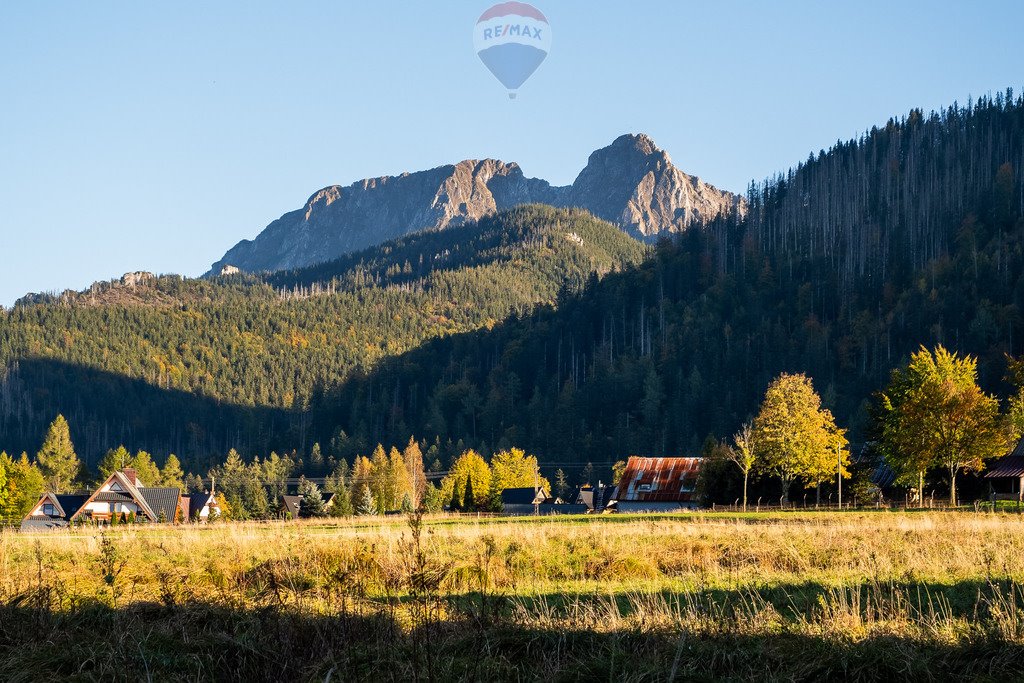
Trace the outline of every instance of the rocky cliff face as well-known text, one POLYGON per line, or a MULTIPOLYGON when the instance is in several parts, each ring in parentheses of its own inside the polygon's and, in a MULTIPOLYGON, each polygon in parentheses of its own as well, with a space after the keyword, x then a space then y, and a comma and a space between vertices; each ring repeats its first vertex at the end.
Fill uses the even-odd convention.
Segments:
POLYGON ((710 220, 724 213, 745 210, 740 196, 721 191, 678 169, 665 151, 659 149, 647 135, 627 135, 619 138, 609 146, 592 154, 587 165, 568 192, 570 205, 586 209, 598 217, 620 226, 638 238, 652 238, 664 232, 679 232, 693 224, 710 220))
POLYGON ((526 178, 519 165, 493 160, 469 160, 423 172, 365 180, 346 187, 332 186, 315 193, 302 209, 286 214, 269 225, 257 238, 240 242, 212 267, 211 273, 220 273, 231 266, 249 272, 272 271, 301 267, 325 261, 417 231, 453 227, 526 202, 583 208, 641 238, 652 238, 666 231, 679 231, 725 212, 744 209, 741 198, 719 190, 675 168, 667 154, 645 135, 626 135, 594 154, 572 187, 553 187, 544 180, 526 178))

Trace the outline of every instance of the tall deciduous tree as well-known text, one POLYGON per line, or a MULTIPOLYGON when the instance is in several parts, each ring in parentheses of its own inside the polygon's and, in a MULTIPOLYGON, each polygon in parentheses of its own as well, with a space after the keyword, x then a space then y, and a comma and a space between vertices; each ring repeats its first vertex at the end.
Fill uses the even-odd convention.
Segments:
POLYGON ((10 458, 4 454, 0 454, 0 460, 7 477, 6 488, 6 500, 0 508, 0 520, 8 522, 14 522, 24 517, 38 501, 45 489, 45 482, 43 474, 37 466, 30 461, 26 453, 22 453, 21 457, 17 460, 10 458))
POLYGON ((54 493, 65 493, 73 488, 80 474, 81 464, 75 451, 71 438, 69 426, 63 415, 58 415, 50 425, 41 448, 37 455, 37 462, 47 480, 48 484, 54 493))
POLYGON ((452 501, 456 499, 462 509, 475 509, 483 505, 489 495, 491 479, 491 472, 487 462, 476 451, 468 450, 453 462, 448 474, 442 482, 442 499, 452 501), (470 478, 472 482, 472 496, 467 488, 470 478))
POLYGON ((754 435, 754 425, 748 421, 742 425, 740 429, 733 437, 733 445, 726 452, 726 457, 738 467, 743 476, 743 494, 742 499, 743 511, 747 511, 748 497, 748 487, 749 477, 756 461, 754 435))
POLYGON ((396 448, 392 447, 388 456, 389 482, 389 506, 386 511, 402 510, 406 497, 412 503, 413 484, 402 453, 396 448))
POLYGON ((838 440, 834 419, 829 411, 821 407, 821 401, 809 378, 802 374, 784 374, 772 382, 767 391, 759 413, 754 421, 753 430, 754 453, 759 466, 765 472, 779 477, 782 483, 783 501, 788 501, 790 487, 797 478, 804 478, 813 483, 821 480, 824 464, 838 440))
POLYGON ((536 457, 525 453, 522 449, 512 448, 512 449, 498 452, 491 458, 491 478, 490 487, 492 494, 500 496, 502 491, 509 488, 519 488, 538 487, 547 491, 551 490, 550 482, 539 474, 539 465, 536 457))
POLYGON ((426 490, 427 482, 425 474, 424 459, 419 445, 414 437, 410 437, 409 442, 403 452, 403 458, 411 487, 411 498, 414 509, 421 509, 426 490))
POLYGON ((0 522, 4 519, 4 512, 8 509, 11 492, 8 483, 9 473, 12 468, 13 463, 6 452, 0 452, 0 522))
POLYGON ((925 471, 942 466, 950 476, 950 504, 957 505, 956 479, 960 472, 980 470, 987 459, 1005 454, 1012 440, 1012 428, 1000 414, 997 399, 983 393, 977 383, 977 363, 974 358, 950 352, 940 345, 932 352, 922 347, 912 358, 907 367, 894 371, 890 385, 881 395, 877 415, 880 447, 891 467, 906 481, 916 474, 922 481, 925 471))
POLYGON ((376 507, 382 513, 394 509, 389 507, 392 488, 393 474, 389 462, 387 453, 382 444, 378 444, 372 454, 370 461, 372 465, 369 484, 376 507))

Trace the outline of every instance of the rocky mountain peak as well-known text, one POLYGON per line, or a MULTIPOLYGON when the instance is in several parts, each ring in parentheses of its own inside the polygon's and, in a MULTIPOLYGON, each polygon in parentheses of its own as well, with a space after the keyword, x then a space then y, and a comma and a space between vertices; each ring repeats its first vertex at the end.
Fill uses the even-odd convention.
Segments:
POLYGON ((582 208, 618 225, 638 238, 651 238, 665 231, 679 231, 725 212, 743 210, 742 200, 729 192, 722 192, 675 168, 669 156, 645 134, 619 136, 612 144, 591 154, 588 164, 571 187, 553 187, 544 180, 527 178, 519 165, 492 159, 471 159, 426 171, 363 180, 346 187, 332 185, 313 194, 302 209, 286 214, 269 225, 255 240, 244 240, 228 251, 209 273, 216 274, 228 266, 251 272, 291 269, 322 262, 420 230, 439 229, 462 224, 527 202, 582 208))

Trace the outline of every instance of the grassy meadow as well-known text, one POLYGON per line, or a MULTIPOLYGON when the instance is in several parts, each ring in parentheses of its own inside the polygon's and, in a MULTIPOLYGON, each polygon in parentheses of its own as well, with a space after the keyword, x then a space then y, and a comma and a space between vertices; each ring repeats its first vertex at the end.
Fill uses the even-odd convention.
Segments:
POLYGON ((1024 676, 1024 516, 1006 513, 880 511, 501 519, 401 518, 315 523, 229 524, 180 528, 158 526, 34 534, 0 534, 0 680, 240 680, 257 681, 440 680, 824 680, 1007 680, 1024 676))

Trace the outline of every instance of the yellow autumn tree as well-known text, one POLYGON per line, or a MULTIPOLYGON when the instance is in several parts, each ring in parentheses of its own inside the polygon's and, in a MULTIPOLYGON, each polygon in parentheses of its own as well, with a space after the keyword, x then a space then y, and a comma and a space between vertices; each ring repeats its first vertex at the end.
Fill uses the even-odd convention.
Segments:
POLYGON ((788 501, 791 484, 800 477, 813 485, 824 480, 828 472, 835 473, 838 467, 836 447, 845 450, 845 435, 836 428, 831 412, 821 407, 821 401, 807 375, 784 373, 774 380, 768 388, 759 412, 754 421, 753 441, 756 466, 763 473, 779 477, 782 485, 782 500, 788 501))
POLYGON ((412 492, 412 505, 414 509, 420 509, 426 491, 427 483, 422 452, 415 438, 411 437, 408 444, 403 452, 403 458, 410 483, 412 492))
POLYGON ((491 484, 491 470, 484 458, 472 450, 466 450, 452 465, 447 476, 442 480, 442 500, 449 504, 455 498, 458 506, 467 509, 475 509, 485 505, 488 501, 491 484), (467 486, 471 482, 472 500, 465 500, 467 486))
POLYGON ((960 472, 981 470, 986 460, 1004 454, 1010 447, 1014 434, 1013 423, 1000 415, 997 399, 984 393, 977 384, 977 360, 950 352, 940 345, 932 352, 923 347, 913 355, 907 367, 894 371, 889 387, 881 394, 878 415, 879 446, 891 467, 905 483, 917 479, 919 490, 923 490, 925 472, 941 466, 949 476, 951 505, 957 505, 956 479, 960 472))
MULTIPOLYGON (((502 491, 511 488, 528 488, 536 486, 550 493, 551 487, 550 482, 539 475, 539 467, 537 457, 527 454, 521 449, 513 448, 495 454, 491 461, 491 477, 490 488, 492 496, 500 496, 502 491)), ((477 484, 474 480, 474 491, 477 484)))

